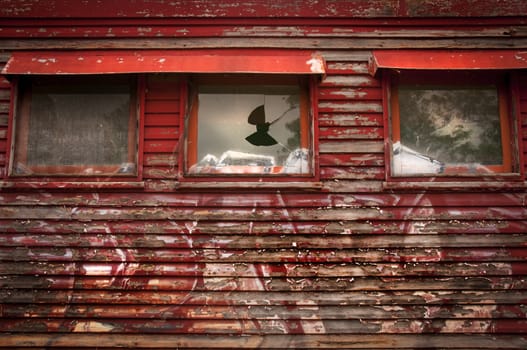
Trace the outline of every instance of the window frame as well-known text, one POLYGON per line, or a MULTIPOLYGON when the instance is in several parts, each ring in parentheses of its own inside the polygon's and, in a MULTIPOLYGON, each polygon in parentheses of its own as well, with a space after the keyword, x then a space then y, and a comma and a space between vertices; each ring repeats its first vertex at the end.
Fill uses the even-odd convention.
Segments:
POLYGON ((507 70, 472 70, 468 69, 460 70, 437 69, 423 70, 388 69, 383 71, 384 100, 383 104, 385 112, 385 144, 386 180, 393 183, 409 181, 422 182, 482 181, 521 180, 522 173, 520 145, 518 143, 518 133, 519 127, 517 81, 512 78, 507 70), (450 166, 444 174, 394 174, 392 167, 394 155, 393 150, 393 144, 400 139, 400 124, 398 92, 398 87, 402 77, 403 84, 418 84, 426 86, 451 87, 481 87, 485 84, 497 86, 501 133, 502 155, 503 161, 501 165, 492 165, 491 169, 497 171, 492 173, 475 173, 467 171, 470 167, 460 166, 450 166), (471 77, 470 83, 463 82, 459 75, 467 75, 471 77), (432 83, 423 83, 431 79, 432 83))
POLYGON ((179 174, 178 178, 181 183, 211 183, 211 182, 228 184, 233 181, 240 184, 247 183, 258 183, 286 182, 299 184, 319 180, 318 152, 318 130, 317 126, 318 84, 319 79, 315 76, 303 75, 253 73, 247 74, 233 73, 229 74, 199 74, 188 76, 182 81, 181 94, 184 103, 182 107, 180 124, 184 129, 181 138, 181 145, 179 159, 179 174), (305 141, 300 141, 307 143, 310 160, 310 172, 305 174, 269 174, 259 173, 249 174, 235 173, 231 174, 219 173, 194 174, 189 172, 192 155, 197 153, 197 110, 195 101, 199 91, 198 84, 209 85, 263 85, 272 83, 278 85, 297 85, 306 93, 301 93, 301 108, 305 109, 305 118, 301 118, 301 129, 305 136, 305 141), (192 137, 196 140, 192 146, 192 137))
MULTIPOLYGON (((33 79, 45 78, 53 84, 59 85, 62 77, 81 86, 86 81, 85 77, 115 77, 116 75, 103 74, 89 75, 80 74, 70 75, 57 75, 58 79, 54 83, 55 75, 36 75, 32 74, 27 76, 19 75, 13 76, 11 80, 12 98, 9 118, 7 158, 7 172, 3 178, 18 182, 39 181, 39 183, 50 183, 59 181, 84 183, 115 183, 125 187, 131 186, 136 187, 133 183, 141 180, 142 174, 144 111, 145 80, 143 74, 122 74, 128 82, 130 90, 128 149, 128 159, 133 161, 135 168, 131 173, 118 173, 119 165, 92 165, 88 164, 78 165, 51 165, 37 166, 32 168, 45 170, 45 172, 26 174, 18 174, 14 172, 15 158, 20 149, 16 135, 21 122, 28 123, 30 118, 30 113, 21 114, 19 109, 29 109, 31 104, 31 97, 24 96, 25 92, 21 90, 23 82, 31 87, 33 79), (88 167, 104 170, 101 172, 83 174, 80 170, 88 167), (131 181, 126 183, 121 181, 131 181)), ((27 139, 29 132, 29 126, 22 130, 22 137, 27 139)), ((22 153, 27 147, 27 142, 23 142, 22 153)))

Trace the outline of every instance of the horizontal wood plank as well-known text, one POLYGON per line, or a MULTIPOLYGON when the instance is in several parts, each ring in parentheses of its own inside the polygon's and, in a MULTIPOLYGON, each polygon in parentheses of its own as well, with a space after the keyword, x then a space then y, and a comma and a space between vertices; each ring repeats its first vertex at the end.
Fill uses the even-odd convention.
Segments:
POLYGON ((45 39, 41 40, 27 39, 0 39, 0 46, 8 50, 36 50, 53 49, 57 50, 80 49, 88 50, 104 48, 113 49, 173 49, 252 49, 257 48, 327 50, 358 50, 382 48, 388 49, 521 49, 527 46, 527 38, 522 37, 505 40, 501 37, 497 38, 439 38, 432 40, 409 40, 405 38, 356 38, 352 40, 345 38, 299 38, 293 41, 287 38, 234 38, 230 37, 212 38, 184 38, 175 39, 169 38, 154 38, 150 39, 130 38, 78 39, 74 40, 60 39, 45 39))
MULTIPOLYGON (((527 273, 527 263, 523 262, 451 263, 447 262, 433 263, 422 263, 418 262, 406 263, 342 263, 337 266, 322 264, 313 264, 307 265, 299 263, 293 266, 289 264, 279 265, 264 263, 241 263, 237 264, 225 263, 209 263, 201 266, 194 263, 142 263, 136 262, 102 262, 52 263, 42 262, 35 264, 31 262, 8 262, 4 261, 0 267, 0 274, 7 275, 102 276, 110 276, 118 271, 120 276, 147 276, 153 278, 160 276, 185 277, 196 275, 196 269, 200 268, 200 276, 207 277, 240 277, 244 278, 251 277, 257 278, 261 277, 284 278, 288 277, 301 278, 338 277, 365 277, 369 276, 382 277, 425 277, 433 274, 438 277, 477 276, 503 276, 522 275, 527 273)), ((130 260, 141 257, 129 255, 130 260)))
POLYGON ((182 349, 216 348, 221 349, 244 348, 255 349, 259 348, 272 349, 282 349, 286 347, 296 348, 353 349, 401 349, 434 347, 438 348, 489 349, 524 349, 527 345, 527 339, 517 335, 479 335, 461 334, 444 336, 438 334, 416 335, 376 335, 363 334, 358 340, 356 335, 342 335, 337 334, 321 335, 268 335, 234 336, 210 335, 206 337, 202 335, 171 335, 167 334, 159 335, 154 334, 146 335, 99 334, 95 337, 91 334, 76 334, 66 333, 46 334, 34 330, 30 333, 8 334, 4 336, 2 346, 9 348, 20 346, 43 346, 74 347, 80 344, 91 347, 98 347, 102 344, 117 344, 121 347, 147 349, 152 347, 170 349, 176 347, 182 349))
POLYGON ((179 115, 176 113, 145 113, 145 126, 157 126, 170 127, 174 127, 179 125, 179 115))
MULTIPOLYGON (((276 320, 278 315, 285 320, 313 321, 314 316, 319 321, 327 321, 335 327, 338 323, 345 333, 355 333, 359 330, 352 326, 357 323, 350 320, 365 320, 365 324, 379 325, 381 320, 408 319, 413 320, 416 324, 421 323, 429 325, 433 319, 448 320, 449 326, 443 324, 436 329, 440 332, 466 332, 470 326, 474 332, 488 332, 488 325, 493 322, 490 318, 505 319, 504 324, 512 324, 510 320, 517 317, 525 318, 526 311, 506 305, 473 305, 417 306, 407 305, 403 307, 385 306, 327 306, 323 307, 304 305, 266 306, 251 305, 243 306, 223 305, 219 306, 201 305, 159 305, 104 305, 91 307, 83 305, 55 305, 43 304, 23 305, 10 304, 3 306, 2 314, 6 318, 21 318, 28 317, 39 323, 39 318, 75 318, 83 323, 97 315, 104 322, 116 322, 124 326, 126 322, 121 319, 179 320, 183 323, 190 323, 194 320, 209 320, 220 325, 225 321, 242 319, 256 321, 265 321, 276 320), (475 326, 477 321, 482 322, 479 329, 475 326), (463 321, 467 322, 464 326, 463 321)), ((524 333, 527 323, 516 323, 517 328, 509 332, 524 333)), ((398 329, 397 333, 409 333, 417 331, 409 327, 398 329)), ((0 323, 0 327, 12 327, 12 323, 6 320, 0 323)), ((380 329, 369 329, 370 333, 380 333, 380 329)), ((179 331, 193 333, 192 329, 186 328, 179 331)), ((13 331, 26 331, 20 328, 13 331)))
POLYGON ((4 233, 0 238, 0 247, 23 247, 27 248, 48 247, 85 247, 108 248, 112 247, 129 248, 189 248, 189 241, 193 248, 224 249, 250 249, 256 247, 260 249, 296 248, 309 249, 396 248, 457 248, 518 247, 527 241, 527 234, 451 234, 402 233, 396 234, 361 234, 359 225, 349 227, 343 222, 341 231, 337 232, 326 226, 319 229, 324 235, 320 237, 315 225, 309 227, 314 231, 310 233, 303 232, 306 225, 291 224, 297 228, 296 232, 279 231, 265 234, 259 232, 263 228, 253 227, 253 231, 240 224, 236 235, 227 230, 214 230, 214 234, 199 233, 207 230, 206 226, 190 226, 185 230, 176 234, 162 233, 127 232, 122 234, 116 233, 89 233, 88 225, 82 233, 60 233, 55 232, 63 230, 61 226, 49 226, 49 232, 31 233, 4 233))
POLYGON ((329 139, 333 140, 336 139, 353 140, 384 139, 384 132, 383 128, 369 127, 333 127, 329 128, 325 127, 321 127, 319 130, 319 135, 320 139, 329 139))
POLYGON ((459 320, 445 319, 441 321, 417 320, 409 320, 405 322, 392 321, 360 320, 317 320, 291 319, 283 321, 252 319, 232 320, 228 319, 214 320, 187 319, 141 320, 102 319, 98 320, 88 320, 69 318, 63 320, 34 318, 30 321, 24 320, 0 320, 0 332, 30 332, 36 330, 49 329, 50 335, 59 330, 63 332, 67 330, 75 334, 89 334, 112 333, 131 334, 140 332, 144 334, 180 334, 191 335, 196 334, 237 335, 241 334, 250 335, 259 335, 263 332, 268 335, 281 335, 285 334, 305 336, 323 334, 353 334, 357 335, 366 334, 428 334, 432 332, 439 334, 483 334, 487 333, 500 334, 521 334, 525 332, 527 323, 523 321, 517 322, 505 319, 489 320, 482 319, 478 320, 459 320))
POLYGON ((143 248, 85 248, 41 247, 34 248, 28 247, 0 248, 0 261, 37 262, 80 262, 84 261, 97 262, 126 262, 163 263, 167 262, 176 263, 211 263, 215 262, 242 264, 249 262, 268 263, 279 261, 283 263, 299 264, 322 263, 332 264, 359 263, 389 263, 464 262, 489 262, 493 261, 508 262, 521 262, 526 260, 527 252, 519 248, 393 248, 389 250, 378 248, 366 249, 362 248, 348 249, 299 249, 293 246, 289 248, 226 249, 204 248, 159 248, 155 249, 143 248))
POLYGON ((301 8, 287 2, 277 4, 271 7, 254 0, 248 1, 241 4, 212 4, 204 11, 202 0, 192 0, 184 4, 178 3, 157 3, 153 4, 133 3, 123 7, 116 4, 98 4, 91 6, 84 4, 77 7, 65 6, 59 1, 50 1, 48 6, 38 3, 30 3, 23 8, 19 7, 17 2, 7 2, 0 13, 2 17, 31 18, 78 18, 82 19, 143 18, 191 18, 206 19, 211 17, 220 20, 224 18, 245 18, 253 20, 260 18, 305 18, 312 19, 343 18, 376 19, 380 17, 385 20, 389 18, 468 17, 495 16, 524 16, 527 12, 521 0, 511 0, 504 4, 496 0, 482 2, 450 1, 444 4, 428 3, 421 4, 403 3, 394 0, 382 1, 357 0, 351 5, 345 1, 325 1, 312 3, 308 2, 301 8))
POLYGON ((444 291, 439 290, 415 291, 344 291, 332 293, 297 291, 293 292, 241 291, 162 291, 118 290, 54 290, 51 294, 48 290, 30 289, 1 289, 0 294, 0 302, 7 304, 44 304, 119 305, 209 305, 252 306, 256 305, 265 306, 287 306, 291 305, 312 307, 341 306, 385 305, 389 306, 420 305, 440 306, 455 305, 486 305, 497 307, 510 305, 514 308, 514 304, 524 304, 527 299, 527 290, 478 290, 444 291))
POLYGON ((409 220, 527 220, 527 208, 523 207, 494 208, 490 207, 478 207, 468 208, 464 207, 414 208, 387 207, 382 209, 378 207, 318 208, 292 208, 286 211, 280 208, 239 208, 235 209, 219 208, 201 208, 197 210, 190 208, 163 208, 159 207, 139 208, 104 208, 45 206, 19 206, 9 207, 0 207, 0 219, 44 219, 99 220, 224 220, 228 218, 233 221, 278 221, 285 220, 296 221, 309 220, 336 221, 386 219, 409 220))
POLYGON ((148 126, 150 127, 145 127, 144 134, 145 139, 178 139, 179 137, 180 132, 179 128, 175 127, 171 127, 167 126, 163 127, 158 127, 148 126))
POLYGON ((110 234, 190 234, 237 235, 241 234, 266 235, 300 234, 305 235, 326 235, 330 234, 349 235, 355 235, 366 234, 370 235, 387 234, 405 235, 410 240, 413 235, 432 234, 464 234, 484 236, 491 234, 499 234, 495 238, 499 240, 500 234, 524 234, 527 223, 525 219, 510 221, 496 220, 446 220, 442 221, 425 219, 408 221, 392 220, 342 221, 342 220, 329 222, 319 221, 295 221, 291 220, 282 222, 248 221, 234 221, 230 220, 219 222, 165 220, 151 221, 140 220, 112 221, 84 221, 31 219, 33 220, 3 219, 0 223, 0 227, 3 232, 18 233, 67 234, 89 233, 110 234))
POLYGON ((391 290, 396 291, 418 291, 431 290, 444 291, 481 289, 482 290, 521 290, 527 287, 527 277, 512 276, 502 277, 445 277, 439 278, 427 277, 411 278, 389 277, 377 277, 321 278, 311 279, 290 277, 286 278, 276 278, 268 277, 258 278, 226 277, 222 278, 206 277, 197 275, 189 277, 174 277, 160 276, 152 278, 138 276, 126 277, 117 276, 107 277, 55 276, 5 276, 0 281, 0 287, 7 289, 47 289, 51 292, 56 289, 122 290, 124 286, 128 290, 161 291, 212 291, 216 290, 246 292, 254 291, 283 292, 326 292, 391 290))
POLYGON ((364 113, 359 113, 320 113, 318 119, 319 126, 324 127, 334 127, 357 126, 382 126, 383 122, 383 117, 381 113, 364 113))

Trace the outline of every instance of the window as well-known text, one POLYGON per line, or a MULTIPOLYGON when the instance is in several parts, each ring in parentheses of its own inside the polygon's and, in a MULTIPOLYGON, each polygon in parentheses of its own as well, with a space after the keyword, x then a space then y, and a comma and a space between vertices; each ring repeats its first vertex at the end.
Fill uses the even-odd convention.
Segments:
POLYGON ((130 76, 90 76, 80 77, 34 76, 30 78, 22 77, 18 80, 18 99, 15 115, 10 174, 14 176, 129 176, 137 174, 137 132, 138 118, 135 79, 130 76))
POLYGON ((190 105, 187 121, 186 158, 186 174, 193 176, 249 176, 253 175, 286 176, 308 176, 313 174, 312 128, 309 116, 310 107, 307 82, 300 78, 291 77, 231 76, 198 78, 192 80, 189 97, 190 105))
POLYGON ((391 172, 392 176, 465 176, 509 173, 513 172, 512 139, 513 119, 511 115, 509 90, 505 75, 494 72, 460 71, 428 72, 422 71, 403 71, 391 76, 391 172))

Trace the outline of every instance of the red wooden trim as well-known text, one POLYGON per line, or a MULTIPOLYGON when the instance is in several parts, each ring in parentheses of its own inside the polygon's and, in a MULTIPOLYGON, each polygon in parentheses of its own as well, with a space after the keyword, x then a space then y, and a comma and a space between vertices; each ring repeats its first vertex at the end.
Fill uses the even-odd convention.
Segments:
MULTIPOLYGON (((267 18, 260 16, 250 18, 250 25, 267 26, 271 25, 282 26, 287 25, 328 27, 328 21, 335 25, 342 26, 364 27, 363 31, 378 31, 379 26, 390 24, 408 27, 438 26, 443 27, 448 26, 449 29, 458 29, 470 26, 503 25, 520 25, 525 24, 525 16, 519 13, 504 17, 495 16, 483 18, 463 17, 430 17, 426 18, 420 17, 403 17, 391 18, 387 22, 386 18, 366 18, 362 17, 344 18, 338 16, 309 18, 291 17, 279 17, 267 18)), ((175 17, 154 18, 150 17, 137 18, 115 17, 80 18, 62 17, 53 17, 27 18, 10 16, 2 19, 2 23, 8 28, 12 26, 29 27, 34 26, 33 31, 39 31, 38 27, 53 25, 59 27, 72 27, 76 25, 90 29, 94 26, 107 28, 113 25, 133 27, 156 26, 179 29, 197 26, 205 26, 210 27, 213 19, 213 23, 218 26, 233 26, 247 25, 248 17, 236 16, 227 18, 221 17, 196 17, 183 19, 175 17)), ((181 36, 189 34, 180 32, 181 36)), ((325 28, 330 32, 333 30, 325 28)))
POLYGON ((293 177, 288 177, 287 179, 279 178, 266 178, 265 181, 261 181, 262 177, 257 178, 244 178, 240 181, 232 178, 194 179, 187 181, 173 182, 174 189, 187 190, 194 190, 198 189, 209 190, 227 190, 231 191, 233 189, 262 189, 266 190, 287 189, 293 189, 313 191, 319 191, 323 190, 323 183, 316 181, 309 181, 305 178, 293 177))
POLYGON ((384 142, 384 155, 385 167, 386 171, 385 178, 388 180, 391 176, 392 170, 391 172, 392 146, 392 139, 391 141, 392 129, 391 117, 392 112, 391 103, 392 99, 391 78, 390 74, 383 74, 382 79, 383 108, 384 142))
POLYGON ((319 89, 319 79, 312 78, 309 83, 309 89, 310 87, 309 95, 310 99, 309 103, 310 117, 308 119, 311 124, 310 129, 312 132, 312 150, 313 154, 311 156, 312 162, 311 166, 313 171, 313 181, 320 181, 320 159, 319 144, 320 130, 318 117, 319 113, 318 107, 320 90, 319 89))
POLYGON ((16 117, 14 113, 13 116, 12 123, 14 128, 13 133, 13 141, 12 145, 13 149, 13 158, 8 172, 12 172, 12 168, 15 159, 19 160, 25 164, 27 157, 27 151, 29 122, 31 111, 31 103, 27 100, 31 101, 32 97, 32 84, 27 82, 21 83, 20 79, 19 79, 16 86, 17 92, 16 117))
POLYGON ((188 82, 189 84, 188 78, 180 79, 179 86, 179 94, 180 92, 179 101, 180 102, 179 109, 179 122, 178 149, 177 147, 178 156, 177 154, 178 160, 178 178, 183 178, 185 172, 188 167, 185 159, 187 152, 187 145, 186 141, 188 136, 186 120, 187 116, 191 113, 189 104, 190 102, 189 93, 190 95, 189 89, 188 82))
POLYGON ((185 152, 181 155, 184 156, 186 152, 186 161, 184 164, 184 172, 186 173, 190 167, 198 162, 197 156, 198 138, 198 116, 199 108, 198 95, 198 91, 194 89, 194 90, 190 92, 192 94, 189 99, 190 106, 188 111, 189 115, 186 125, 186 129, 185 136, 183 139, 185 143, 185 152))
MULTIPOLYGON (((130 116, 134 116, 137 118, 129 118, 128 123, 128 157, 127 161, 133 163, 137 166, 138 158, 138 137, 139 115, 139 103, 140 96, 138 95, 139 91, 139 85, 136 79, 136 84, 133 86, 136 91, 131 92, 130 99, 129 112, 128 112, 130 116), (134 130, 134 132, 130 131, 134 130)), ((137 174, 137 168, 136 171, 137 174)))
POLYGON ((14 122, 14 116, 16 112, 16 108, 18 97, 17 88, 19 79, 17 78, 11 82, 10 93, 10 97, 11 97, 9 110, 7 130, 7 135, 6 142, 7 140, 6 155, 6 159, 4 167, 6 167, 6 171, 4 171, 4 178, 8 178, 12 163, 13 152, 13 148, 14 122))
POLYGON ((4 181, 0 182, 0 189, 6 188, 25 189, 100 189, 141 189, 145 187, 145 183, 141 181, 104 181, 108 179, 97 181, 73 181, 54 179, 51 181, 4 181))
POLYGON ((227 1, 213 1, 204 3, 200 0, 193 0, 166 2, 156 2, 138 1, 121 3, 117 2, 81 2, 58 0, 23 2, 15 0, 4 0, 0 9, 0 18, 80 18, 104 19, 113 18, 133 19, 150 18, 158 18, 162 19, 173 18, 254 18, 354 18, 455 17, 481 17, 518 16, 527 14, 524 0, 496 0, 474 1, 463 0, 433 1, 387 0, 378 1, 364 0, 325 0, 303 2, 299 7, 295 2, 285 1, 276 2, 270 7, 268 2, 250 0, 241 2, 227 1))
POLYGON ((310 139, 312 136, 310 125, 311 123, 310 113, 310 109, 309 102, 310 104, 309 96, 303 88, 300 92, 300 147, 303 148, 309 149, 310 143, 310 139), (304 118, 301 116, 306 116, 304 118))
POLYGON ((85 164, 81 165, 53 165, 31 166, 27 166, 34 174, 11 175, 16 177, 20 176, 24 177, 41 176, 62 176, 60 175, 69 176, 110 176, 132 176, 132 174, 125 173, 123 174, 119 174, 120 165, 115 165, 111 164, 107 165, 102 165, 85 164), (91 173, 85 173, 82 171, 88 168, 96 169, 91 173))
POLYGON ((515 119, 515 123, 512 127, 511 133, 514 137, 511 138, 511 146, 513 150, 517 149, 518 151, 516 155, 514 151, 513 154, 518 165, 518 169, 516 169, 524 178, 525 174, 525 169, 526 163, 525 154, 526 150, 522 141, 522 131, 526 131, 527 127, 522 127, 522 113, 520 101, 521 99, 521 94, 520 77, 517 75, 513 75, 510 82, 511 100, 509 107, 509 112, 515 119))
POLYGON ((168 72, 191 73, 256 73, 279 74, 325 74, 325 63, 321 57, 305 51, 266 51, 244 50, 235 52, 224 50, 208 51, 200 50, 195 51, 179 50, 151 50, 147 51, 59 51, 14 52, 2 71, 4 75, 23 74, 111 74, 168 72))
POLYGON ((513 140, 518 137, 512 131, 515 119, 510 106, 512 95, 510 92, 511 87, 502 82, 498 86, 498 95, 499 111, 501 131, 502 156, 503 162, 502 166, 496 167, 497 172, 501 172, 503 173, 517 171, 517 169, 513 169, 513 149, 518 149, 512 147, 510 140, 513 140))
MULTIPOLYGON (((84 37, 85 31, 80 31, 75 27, 82 27, 94 34, 89 37, 105 36, 110 37, 136 37, 138 32, 145 37, 162 35, 166 37, 185 36, 203 36, 208 37, 224 34, 225 30, 248 25, 248 18, 239 16, 228 18, 215 17, 211 27, 211 18, 185 18, 183 22, 180 18, 127 18, 123 17, 117 18, 62 18, 56 17, 26 18, 10 16, 2 19, 3 28, 2 37, 24 37, 29 35, 33 37, 51 36, 50 32, 61 37, 84 37), (142 27, 152 27, 157 30, 146 34, 142 27), (41 32, 42 27, 50 28, 45 32, 41 32), (121 33, 118 28, 122 28, 126 30, 121 33), (112 28, 112 33, 108 32, 108 28, 112 28), (130 33, 130 27, 135 30, 130 33)), ((281 27, 295 26, 302 31, 312 27, 317 34, 332 34, 335 26, 352 26, 359 33, 379 33, 379 27, 387 25, 409 28, 420 27, 440 27, 455 30, 465 30, 468 26, 481 30, 490 26, 515 25, 525 25, 525 18, 517 12, 514 16, 478 18, 462 17, 440 18, 436 17, 422 18, 399 17, 388 20, 381 18, 341 18, 333 16, 329 18, 296 18, 276 17, 270 18, 258 17, 250 18, 250 27, 259 26, 270 28, 274 26, 281 27)))
POLYGON ((511 50, 473 50, 469 51, 451 50, 374 50, 369 65, 369 70, 371 75, 375 75, 378 70, 382 68, 395 69, 433 70, 440 69, 463 69, 461 70, 476 69, 482 70, 489 69, 523 69, 527 68, 527 51, 511 50))
POLYGON ((394 84, 398 84, 397 83, 395 76, 390 83, 389 87, 390 97, 389 103, 391 119, 390 130, 391 128, 391 138, 392 142, 397 142, 401 140, 400 116, 399 107, 399 95, 397 86, 394 84))
POLYGON ((146 89, 146 78, 144 75, 140 75, 137 82, 136 103, 134 107, 137 111, 137 116, 136 120, 137 126, 136 136, 137 150, 134 143, 133 149, 137 152, 134 156, 136 158, 137 176, 137 180, 141 180, 143 175, 144 142, 145 126, 145 111, 146 89))
POLYGON ((401 182, 397 181, 391 181, 383 182, 383 189, 388 190, 434 190, 441 191, 443 194, 445 191, 452 192, 465 192, 473 190, 477 191, 490 190, 523 190, 527 189, 527 182, 523 181, 511 181, 515 179, 504 178, 502 175, 501 178, 493 179, 489 181, 481 181, 481 179, 468 179, 464 182, 459 179, 448 181, 442 178, 440 182, 420 181, 405 181, 401 182))

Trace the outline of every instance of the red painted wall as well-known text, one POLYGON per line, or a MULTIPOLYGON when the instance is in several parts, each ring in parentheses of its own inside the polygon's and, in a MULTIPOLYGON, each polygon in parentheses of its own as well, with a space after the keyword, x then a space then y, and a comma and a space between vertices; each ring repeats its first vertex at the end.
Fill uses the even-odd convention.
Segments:
MULTIPOLYGON (((272 186, 231 183, 184 184, 177 182, 181 100, 178 75, 147 75, 146 84, 143 181, 140 186, 105 184, 28 183, 17 186, 6 178, 0 193, 0 349, 87 348, 352 348, 399 349, 405 348, 526 349, 527 251, 527 197, 525 180, 461 182, 425 187, 412 183, 387 189, 385 170, 382 78, 368 75, 368 62, 372 49, 386 48, 527 49, 527 10, 524 1, 404 1, 323 2, 285 2, 278 8, 254 1, 242 6, 195 1, 184 7, 182 2, 135 3, 124 9, 98 0, 74 7, 72 2, 2 1, 0 28, 0 57, 5 63, 12 51, 34 49, 137 49, 294 48, 317 51, 325 58, 328 71, 318 90, 318 131, 320 182, 312 186, 272 186)), ((8 118, 12 98, 9 83, 5 79, 0 82, 0 165, 5 172, 8 118)), ((520 70, 512 74, 519 82, 519 142, 527 160, 527 73, 520 70)))
POLYGON ((160 1, 137 1, 125 3, 109 3, 103 0, 90 0, 81 2, 73 0, 50 0, 45 3, 37 0, 3 0, 0 14, 4 17, 35 18, 125 18, 159 18, 210 17, 228 18, 232 17, 251 18, 273 17, 310 18, 322 17, 331 18, 420 17, 476 17, 519 16, 527 14, 527 9, 523 0, 439 0, 355 0, 351 1, 341 0, 300 0, 267 2, 262 0, 234 1, 204 0, 160 1))

